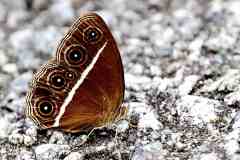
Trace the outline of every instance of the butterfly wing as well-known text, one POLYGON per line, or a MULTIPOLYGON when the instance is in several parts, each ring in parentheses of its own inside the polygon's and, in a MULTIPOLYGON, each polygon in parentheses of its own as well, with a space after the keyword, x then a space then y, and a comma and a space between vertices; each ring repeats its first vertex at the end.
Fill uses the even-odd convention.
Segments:
POLYGON ((70 30, 65 36, 57 49, 56 56, 53 62, 42 68, 35 77, 34 85, 28 99, 29 109, 28 115, 43 127, 47 128, 54 127, 58 127, 69 132, 77 132, 90 129, 101 126, 109 122, 112 122, 120 112, 121 105, 124 95, 124 82, 123 69, 120 55, 115 41, 107 26, 101 18, 101 17, 95 14, 87 14, 77 20, 73 25, 70 30), (54 106, 54 114, 49 115, 48 120, 46 117, 36 116, 39 109, 33 112, 34 108, 41 108, 38 103, 35 102, 36 97, 44 97, 39 100, 50 98, 54 106), (51 93, 45 92, 41 94, 35 91, 35 88, 42 86, 46 85, 45 90, 51 93), (59 90, 55 85, 61 85, 61 77, 64 84, 63 83, 59 90), (57 69, 61 68, 61 71, 57 71, 51 66, 55 65, 57 69), (51 122, 46 125, 46 121, 51 122), (48 95, 52 95, 51 99, 48 95))

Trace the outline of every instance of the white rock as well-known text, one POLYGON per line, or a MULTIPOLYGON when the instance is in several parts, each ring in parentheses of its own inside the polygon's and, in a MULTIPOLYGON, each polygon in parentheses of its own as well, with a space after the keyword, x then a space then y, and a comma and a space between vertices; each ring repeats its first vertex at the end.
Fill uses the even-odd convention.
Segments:
POLYGON ((43 63, 41 59, 37 57, 35 57, 36 52, 35 52, 32 50, 25 50, 23 51, 22 51, 20 55, 17 56, 18 62, 17 60, 17 65, 20 67, 18 68, 29 69, 27 70, 32 69, 38 69, 42 63, 43 63))
POLYGON ((17 93, 22 93, 28 90, 30 80, 31 80, 33 75, 32 72, 26 72, 24 73, 12 80, 10 86, 11 86, 11 90, 12 90, 17 93))
POLYGON ((130 72, 136 75, 142 75, 143 73, 144 68, 143 67, 141 64, 134 64, 132 67, 130 72))
POLYGON ((161 160, 165 159, 164 156, 163 147, 162 149, 162 144, 158 142, 154 142, 143 146, 140 146, 135 149, 135 152, 133 156, 132 160, 161 160))
POLYGON ((166 78, 162 79, 158 77, 155 77, 153 80, 152 84, 151 82, 151 86, 152 88, 156 88, 159 90, 157 91, 165 92, 168 88, 172 88, 173 87, 175 82, 174 82, 175 80, 171 78, 166 78))
POLYGON ((24 136, 23 135, 19 133, 15 133, 13 132, 9 137, 9 141, 14 144, 18 145, 23 144, 24 140, 24 136))
POLYGON ((160 76, 162 73, 162 71, 160 67, 155 65, 151 65, 153 66, 150 66, 150 71, 151 75, 154 75, 156 77, 160 77, 160 76))
POLYGON ((178 24, 176 29, 179 31, 184 38, 193 38, 195 32, 196 33, 198 31, 201 26, 201 20, 193 15, 190 11, 183 8, 181 8, 174 11, 175 21, 176 21, 180 24, 178 24))
MULTIPOLYGON (((164 45, 169 44, 175 39, 176 39, 176 34, 173 28, 169 27, 165 29, 162 35, 162 37, 165 43, 166 44, 164 45)), ((166 55, 171 55, 172 52, 170 52, 167 50, 168 52, 167 51, 168 54, 166 55)), ((168 47, 170 48, 166 48, 169 49, 171 51, 172 51, 172 48, 168 47)))
POLYGON ((186 147, 187 149, 187 145, 181 142, 177 142, 175 145, 177 150, 181 151, 185 149, 186 147))
POLYGON ((0 66, 1 66, 5 65, 8 61, 8 57, 6 55, 3 50, 0 50, 0 66))
POLYGON ((231 160, 239 160, 240 159, 240 155, 237 153, 231 156, 231 160))
POLYGON ((183 123, 185 119, 193 121, 192 122, 192 124, 199 125, 203 123, 210 123, 218 118, 218 113, 221 112, 220 107, 222 107, 222 106, 219 101, 206 98, 198 97, 200 96, 196 96, 186 95, 188 96, 184 96, 179 100, 176 102, 178 114, 182 117, 180 118, 183 123))
MULTIPOLYGON (((28 28, 21 30, 19 30, 16 32, 12 34, 11 35, 9 39, 11 45, 13 46, 17 53, 16 53, 18 56, 19 52, 22 52, 28 49, 31 49, 33 47, 33 43, 34 33, 32 29, 28 28)), ((20 53, 19 57, 21 55, 20 53)))
POLYGON ((2 103, 3 105, 7 106, 7 108, 11 109, 11 110, 16 112, 23 113, 23 109, 25 108, 21 107, 25 104, 25 98, 23 97, 19 97, 19 93, 18 93, 13 90, 9 92, 5 97, 2 103))
POLYGON ((0 125, 1 123, 0 128, 0 138, 4 138, 8 137, 9 133, 10 133, 11 127, 10 128, 11 124, 9 120, 6 116, 4 116, 0 118, 0 125))
POLYGON ((50 0, 34 0, 33 3, 33 8, 36 10, 41 10, 47 8, 50 3, 50 0))
POLYGON ((71 5, 70 1, 62 0, 57 0, 57 1, 55 0, 55 2, 50 8, 50 10, 53 16, 58 17, 56 20, 60 23, 58 24, 65 24, 73 21, 74 13, 74 11, 71 5))
POLYGON ((70 147, 67 145, 48 144, 42 144, 40 145, 35 148, 36 158, 39 160, 44 160, 55 159, 59 159, 59 157, 60 155, 65 153, 65 154, 69 152, 70 151, 70 147))
POLYGON ((7 6, 12 9, 15 10, 19 9, 20 10, 24 10, 25 8, 25 1, 20 1, 22 0, 18 1, 14 2, 16 3, 12 3, 11 1, 5 0, 0 1, 3 2, 4 5, 6 5, 5 8, 7 6))
POLYGON ((31 127, 26 130, 26 135, 27 135, 31 137, 37 137, 37 128, 35 127, 31 127))
POLYGON ((216 50, 224 49, 233 48, 236 43, 237 37, 228 33, 229 32, 225 30, 221 30, 220 33, 219 33, 215 36, 210 36, 208 40, 206 42, 205 40, 204 46, 205 44, 208 48, 216 50))
POLYGON ((7 35, 7 34, 2 27, 1 29, 0 27, 0 40, 2 44, 0 44, 0 46, 4 46, 6 44, 2 43, 4 42, 7 35))
POLYGON ((155 114, 153 109, 151 109, 151 107, 144 103, 141 103, 133 102, 128 104, 129 106, 129 113, 133 112, 138 113, 140 117, 139 116, 139 120, 138 127, 141 128, 151 128, 156 130, 160 128, 161 124, 157 119, 157 116, 155 114))
POLYGON ((8 85, 12 77, 10 75, 6 74, 0 74, 0 87, 3 88, 8 87, 8 85))
POLYGON ((200 38, 196 39, 190 43, 189 48, 192 52, 191 53, 189 56, 189 59, 192 61, 199 61, 199 58, 201 54, 201 49, 203 45, 204 39, 205 38, 200 38))
POLYGON ((20 150, 22 151, 17 155, 16 160, 35 160, 34 157, 33 153, 29 151, 24 150, 20 150))
POLYGON ((114 18, 112 13, 106 10, 107 11, 101 10, 101 11, 97 13, 103 18, 107 25, 117 24, 115 23, 117 23, 115 18, 114 18))
POLYGON ((83 160, 84 156, 83 158, 83 155, 77 152, 74 152, 70 153, 66 158, 65 156, 64 160, 83 160))
POLYGON ((228 156, 232 156, 233 155, 239 151, 239 144, 238 146, 239 140, 240 131, 239 127, 238 129, 234 128, 236 129, 234 130, 225 136, 225 138, 224 149, 225 149, 228 156))
POLYGON ((2 70, 7 73, 13 74, 17 74, 17 67, 15 63, 9 63, 5 65, 2 67, 2 70))
POLYGON ((55 55, 54 51, 56 50, 57 45, 62 37, 63 37, 63 33, 56 28, 56 27, 51 26, 49 27, 48 27, 43 30, 42 30, 35 32, 33 42, 32 41, 35 50, 44 54, 45 55, 49 56, 50 55, 55 55))
POLYGON ((121 120, 117 125, 117 132, 121 132, 119 133, 124 132, 129 128, 129 122, 125 120, 121 120))
POLYGON ((1 2, 0 5, 0 22, 3 22, 5 20, 7 13, 7 12, 4 5, 3 6, 1 2))
POLYGON ((23 139, 23 143, 27 146, 32 146, 36 141, 37 140, 36 137, 29 137, 31 136, 24 135, 23 139))
POLYGON ((197 155, 198 156, 195 155, 193 159, 204 160, 220 160, 222 159, 218 157, 218 153, 217 153, 211 152, 213 153, 205 153, 197 155))
POLYGON ((54 143, 59 144, 66 144, 67 143, 62 132, 56 131, 55 130, 50 138, 49 143, 53 143, 56 144, 54 143))
POLYGON ((186 95, 190 93, 197 82, 200 78, 199 76, 195 75, 191 75, 189 76, 184 78, 184 82, 179 86, 178 91, 179 89, 179 94, 182 95, 186 95))
POLYGON ((228 105, 238 105, 240 102, 240 91, 235 91, 237 92, 233 92, 229 94, 224 97, 224 102, 228 105))
POLYGON ((18 8, 18 10, 10 12, 9 13, 7 21, 7 25, 11 28, 16 28, 20 26, 20 24, 22 24, 29 16, 29 14, 24 10, 19 10, 18 8))
POLYGON ((234 27, 232 26, 236 26, 240 25, 239 14, 240 16, 239 8, 238 10, 239 1, 235 0, 233 1, 228 2, 230 3, 226 3, 226 5, 222 5, 220 4, 218 5, 222 7, 221 10, 217 11, 220 12, 221 12, 225 9, 227 9, 229 13, 233 13, 232 14, 228 16, 231 17, 228 22, 228 25, 230 29, 231 27, 233 31, 234 27))
POLYGON ((131 87, 137 90, 141 90, 144 87, 146 87, 146 85, 150 84, 151 80, 149 77, 145 76, 136 75, 130 74, 125 74, 125 83, 127 87, 131 87))
POLYGON ((229 91, 236 91, 240 90, 240 84, 239 86, 240 76, 240 71, 236 69, 230 69, 232 70, 228 70, 228 72, 217 80, 209 84, 204 86, 201 88, 201 92, 205 92, 220 91, 228 90, 229 91))
POLYGON ((232 128, 238 130, 240 129, 240 113, 238 110, 237 112, 233 112, 232 115, 232 120, 231 118, 232 122, 231 120, 232 125, 232 128))

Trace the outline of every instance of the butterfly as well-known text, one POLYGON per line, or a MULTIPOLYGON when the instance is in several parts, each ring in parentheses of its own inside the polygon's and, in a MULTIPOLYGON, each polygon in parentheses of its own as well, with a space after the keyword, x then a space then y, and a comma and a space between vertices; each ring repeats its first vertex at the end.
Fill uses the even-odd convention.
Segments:
POLYGON ((122 118, 126 113, 127 109, 122 105, 124 97, 125 84, 124 83, 124 75, 122 62, 118 47, 109 29, 102 18, 95 13, 87 13, 76 20, 59 44, 56 50, 56 54, 44 65, 36 72, 34 76, 26 96, 26 115, 41 128, 57 128, 66 132, 77 133, 75 132, 87 131, 110 124, 122 118))

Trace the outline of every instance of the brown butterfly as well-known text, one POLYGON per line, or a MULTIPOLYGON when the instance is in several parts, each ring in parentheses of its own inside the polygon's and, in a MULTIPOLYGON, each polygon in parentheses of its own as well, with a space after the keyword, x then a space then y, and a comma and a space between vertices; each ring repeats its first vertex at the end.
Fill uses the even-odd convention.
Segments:
POLYGON ((115 41, 109 29, 101 17, 94 13, 89 13, 81 17, 73 24, 68 32, 61 41, 56 51, 56 56, 52 58, 49 62, 41 67, 39 71, 35 74, 31 85, 26 97, 27 106, 26 111, 27 116, 31 118, 36 124, 43 128, 58 128, 68 132, 72 132, 89 131, 97 127, 101 127, 120 119, 126 112, 126 108, 122 106, 125 88, 124 83, 124 76, 122 63, 119 51, 115 41))

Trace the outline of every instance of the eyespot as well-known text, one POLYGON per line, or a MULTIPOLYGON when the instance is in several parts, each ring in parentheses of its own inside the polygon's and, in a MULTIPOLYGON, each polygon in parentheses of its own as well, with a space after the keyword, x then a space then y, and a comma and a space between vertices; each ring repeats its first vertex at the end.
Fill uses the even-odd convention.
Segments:
POLYGON ((83 65, 88 59, 88 55, 86 53, 86 49, 79 45, 72 45, 68 50, 67 48, 65 55, 66 61, 69 65, 79 67, 79 65, 83 65))
POLYGON ((41 115, 43 117, 47 117, 52 116, 52 115, 54 111, 54 107, 53 103, 47 100, 45 100, 43 101, 38 103, 38 107, 37 105, 38 110, 37 110, 40 116, 41 115))
POLYGON ((99 41, 102 37, 102 33, 98 28, 94 27, 91 27, 87 28, 84 32, 84 40, 88 42, 95 43, 99 41))
POLYGON ((60 89, 64 87, 66 83, 65 79, 64 78, 61 74, 53 74, 52 76, 51 74, 50 80, 50 84, 54 86, 56 88, 60 89))
POLYGON ((70 80, 74 80, 76 77, 75 73, 71 72, 72 71, 67 71, 65 75, 66 78, 70 80))

